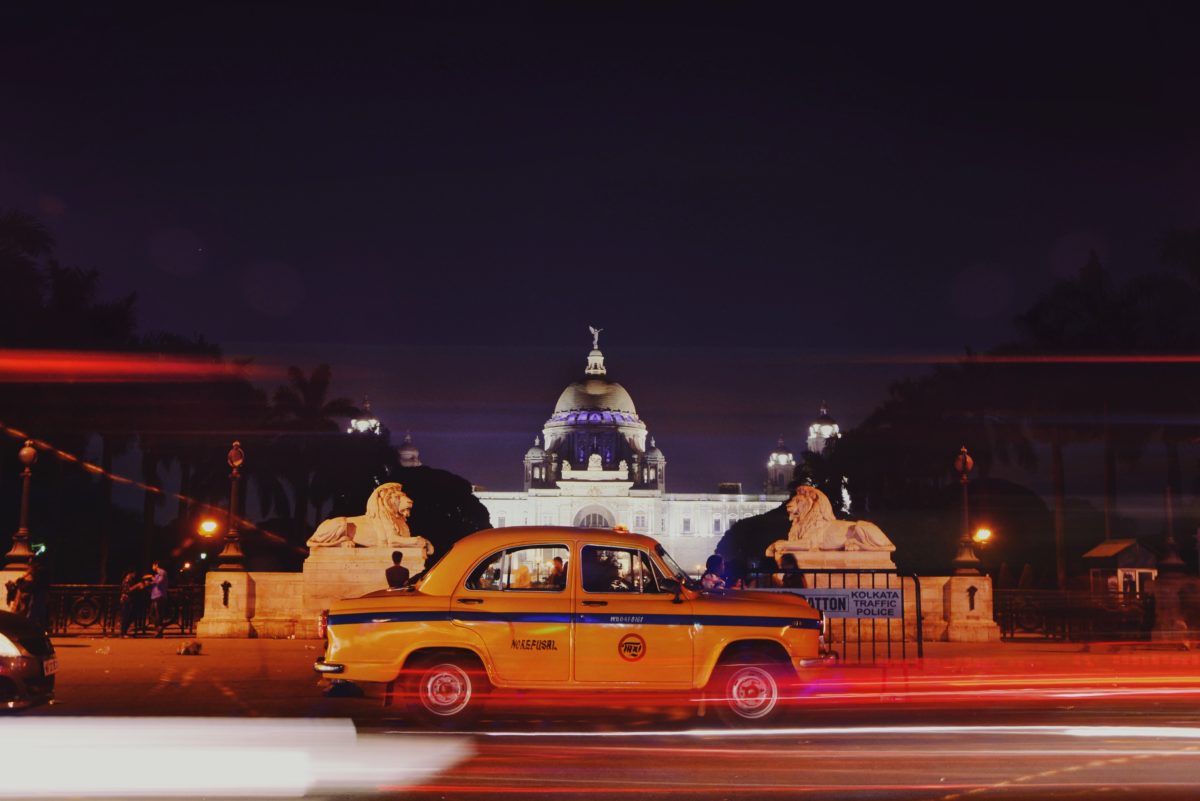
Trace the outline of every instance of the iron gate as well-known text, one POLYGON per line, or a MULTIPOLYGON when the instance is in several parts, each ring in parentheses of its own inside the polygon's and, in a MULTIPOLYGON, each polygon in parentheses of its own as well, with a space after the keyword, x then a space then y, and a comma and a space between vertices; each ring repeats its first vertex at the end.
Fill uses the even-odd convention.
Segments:
MULTIPOLYGON (((58 584, 50 586, 48 602, 49 633, 56 636, 73 635, 111 636, 120 633, 120 585, 58 584)), ((187 635, 195 633, 197 620, 203 615, 204 586, 188 585, 168 589, 167 601, 164 605, 166 632, 187 635)), ((130 633, 145 634, 150 626, 147 619, 148 603, 135 602, 130 633)))
POLYGON ((995 618, 1000 627, 1002 639, 1034 637, 1072 641, 1103 640, 1149 640, 1154 623, 1154 596, 1143 593, 1102 593, 1050 590, 1017 589, 995 591, 995 618))
POLYGON ((790 592, 804 596, 810 590, 809 601, 820 610, 822 606, 826 646, 836 651, 840 658, 859 662, 908 657, 907 645, 909 628, 915 642, 917 658, 923 658, 923 635, 920 580, 916 574, 903 574, 893 569, 786 569, 772 566, 747 571, 744 581, 745 590, 770 592, 790 592), (860 604, 856 594, 870 603, 888 601, 888 609, 860 604), (906 602, 907 582, 911 582, 912 612, 906 602))

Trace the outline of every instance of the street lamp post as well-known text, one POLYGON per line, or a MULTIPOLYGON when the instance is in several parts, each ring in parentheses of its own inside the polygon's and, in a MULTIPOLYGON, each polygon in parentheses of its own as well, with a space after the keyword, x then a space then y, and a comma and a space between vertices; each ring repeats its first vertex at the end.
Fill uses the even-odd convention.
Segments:
POLYGON ((969 500, 968 494, 969 482, 969 475, 975 462, 964 445, 954 463, 955 470, 959 473, 962 492, 962 536, 959 543, 959 549, 953 563, 955 570, 955 575, 981 575, 981 563, 975 551, 970 529, 969 500))
POLYGON ((244 570, 244 556, 240 547, 237 512, 239 494, 240 468, 244 462, 244 453, 239 442, 235 440, 227 456, 227 462, 231 468, 231 491, 229 509, 228 529, 224 547, 218 558, 218 570, 244 570))
POLYGON ((20 569, 30 564, 33 554, 29 546, 28 513, 32 466, 36 462, 38 454, 32 440, 26 440, 18 455, 19 460, 24 466, 22 473, 22 491, 18 531, 14 535, 10 551, 5 555, 6 569, 20 569))
POLYGON ((1174 533, 1173 504, 1172 486, 1168 485, 1165 490, 1166 532, 1165 554, 1158 564, 1159 572, 1182 572, 1185 568, 1185 564, 1179 554, 1174 533))

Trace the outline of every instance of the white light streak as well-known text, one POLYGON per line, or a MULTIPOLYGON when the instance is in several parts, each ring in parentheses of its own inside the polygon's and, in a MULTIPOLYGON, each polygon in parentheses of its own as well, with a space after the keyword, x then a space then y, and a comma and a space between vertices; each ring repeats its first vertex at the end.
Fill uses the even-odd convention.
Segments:
POLYGON ((468 741, 454 738, 359 736, 349 720, 237 720, 206 718, 25 718, 0 721, 0 749, 5 765, 21 768, 4 771, 0 798, 95 797, 205 797, 209 798, 296 797, 311 794, 362 793, 423 782, 472 754, 468 741))

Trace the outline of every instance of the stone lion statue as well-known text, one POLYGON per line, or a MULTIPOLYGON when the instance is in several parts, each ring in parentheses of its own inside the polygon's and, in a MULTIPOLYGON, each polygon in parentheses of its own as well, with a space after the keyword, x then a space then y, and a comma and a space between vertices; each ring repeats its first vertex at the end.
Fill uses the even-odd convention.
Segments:
POLYGON ((309 548, 332 547, 420 547, 427 558, 433 551, 433 545, 425 538, 411 535, 408 525, 408 519, 413 503, 399 483, 391 482, 378 486, 368 498, 365 515, 349 517, 335 517, 323 521, 306 543, 309 548))
POLYGON ((877 525, 864 521, 842 521, 836 519, 827 496, 817 488, 803 485, 798 487, 786 507, 792 523, 787 540, 776 541, 766 551, 767 556, 774 558, 785 550, 895 551, 895 546, 877 525))

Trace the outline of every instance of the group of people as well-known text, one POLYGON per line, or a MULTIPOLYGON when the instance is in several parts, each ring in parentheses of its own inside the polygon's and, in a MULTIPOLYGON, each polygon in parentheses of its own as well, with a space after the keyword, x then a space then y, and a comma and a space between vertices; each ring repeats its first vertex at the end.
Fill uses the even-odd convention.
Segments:
POLYGON ((805 584, 804 575, 800 571, 795 555, 791 553, 784 553, 780 558, 778 565, 782 572, 769 574, 765 573, 752 574, 744 578, 731 579, 727 574, 725 561, 721 555, 715 554, 708 557, 705 570, 700 580, 702 590, 710 591, 717 590, 762 587, 803 588, 805 584))
POLYGON ((151 627, 155 629, 155 637, 160 638, 164 636, 166 621, 166 604, 168 585, 167 572, 160 562, 154 561, 149 572, 144 573, 131 569, 127 571, 122 579, 120 590, 120 638, 127 638, 136 624, 143 620, 151 627))
POLYGON ((45 630, 49 628, 49 591, 50 581, 49 572, 41 557, 35 557, 31 562, 26 573, 14 580, 6 582, 6 602, 10 612, 27 617, 45 630))

